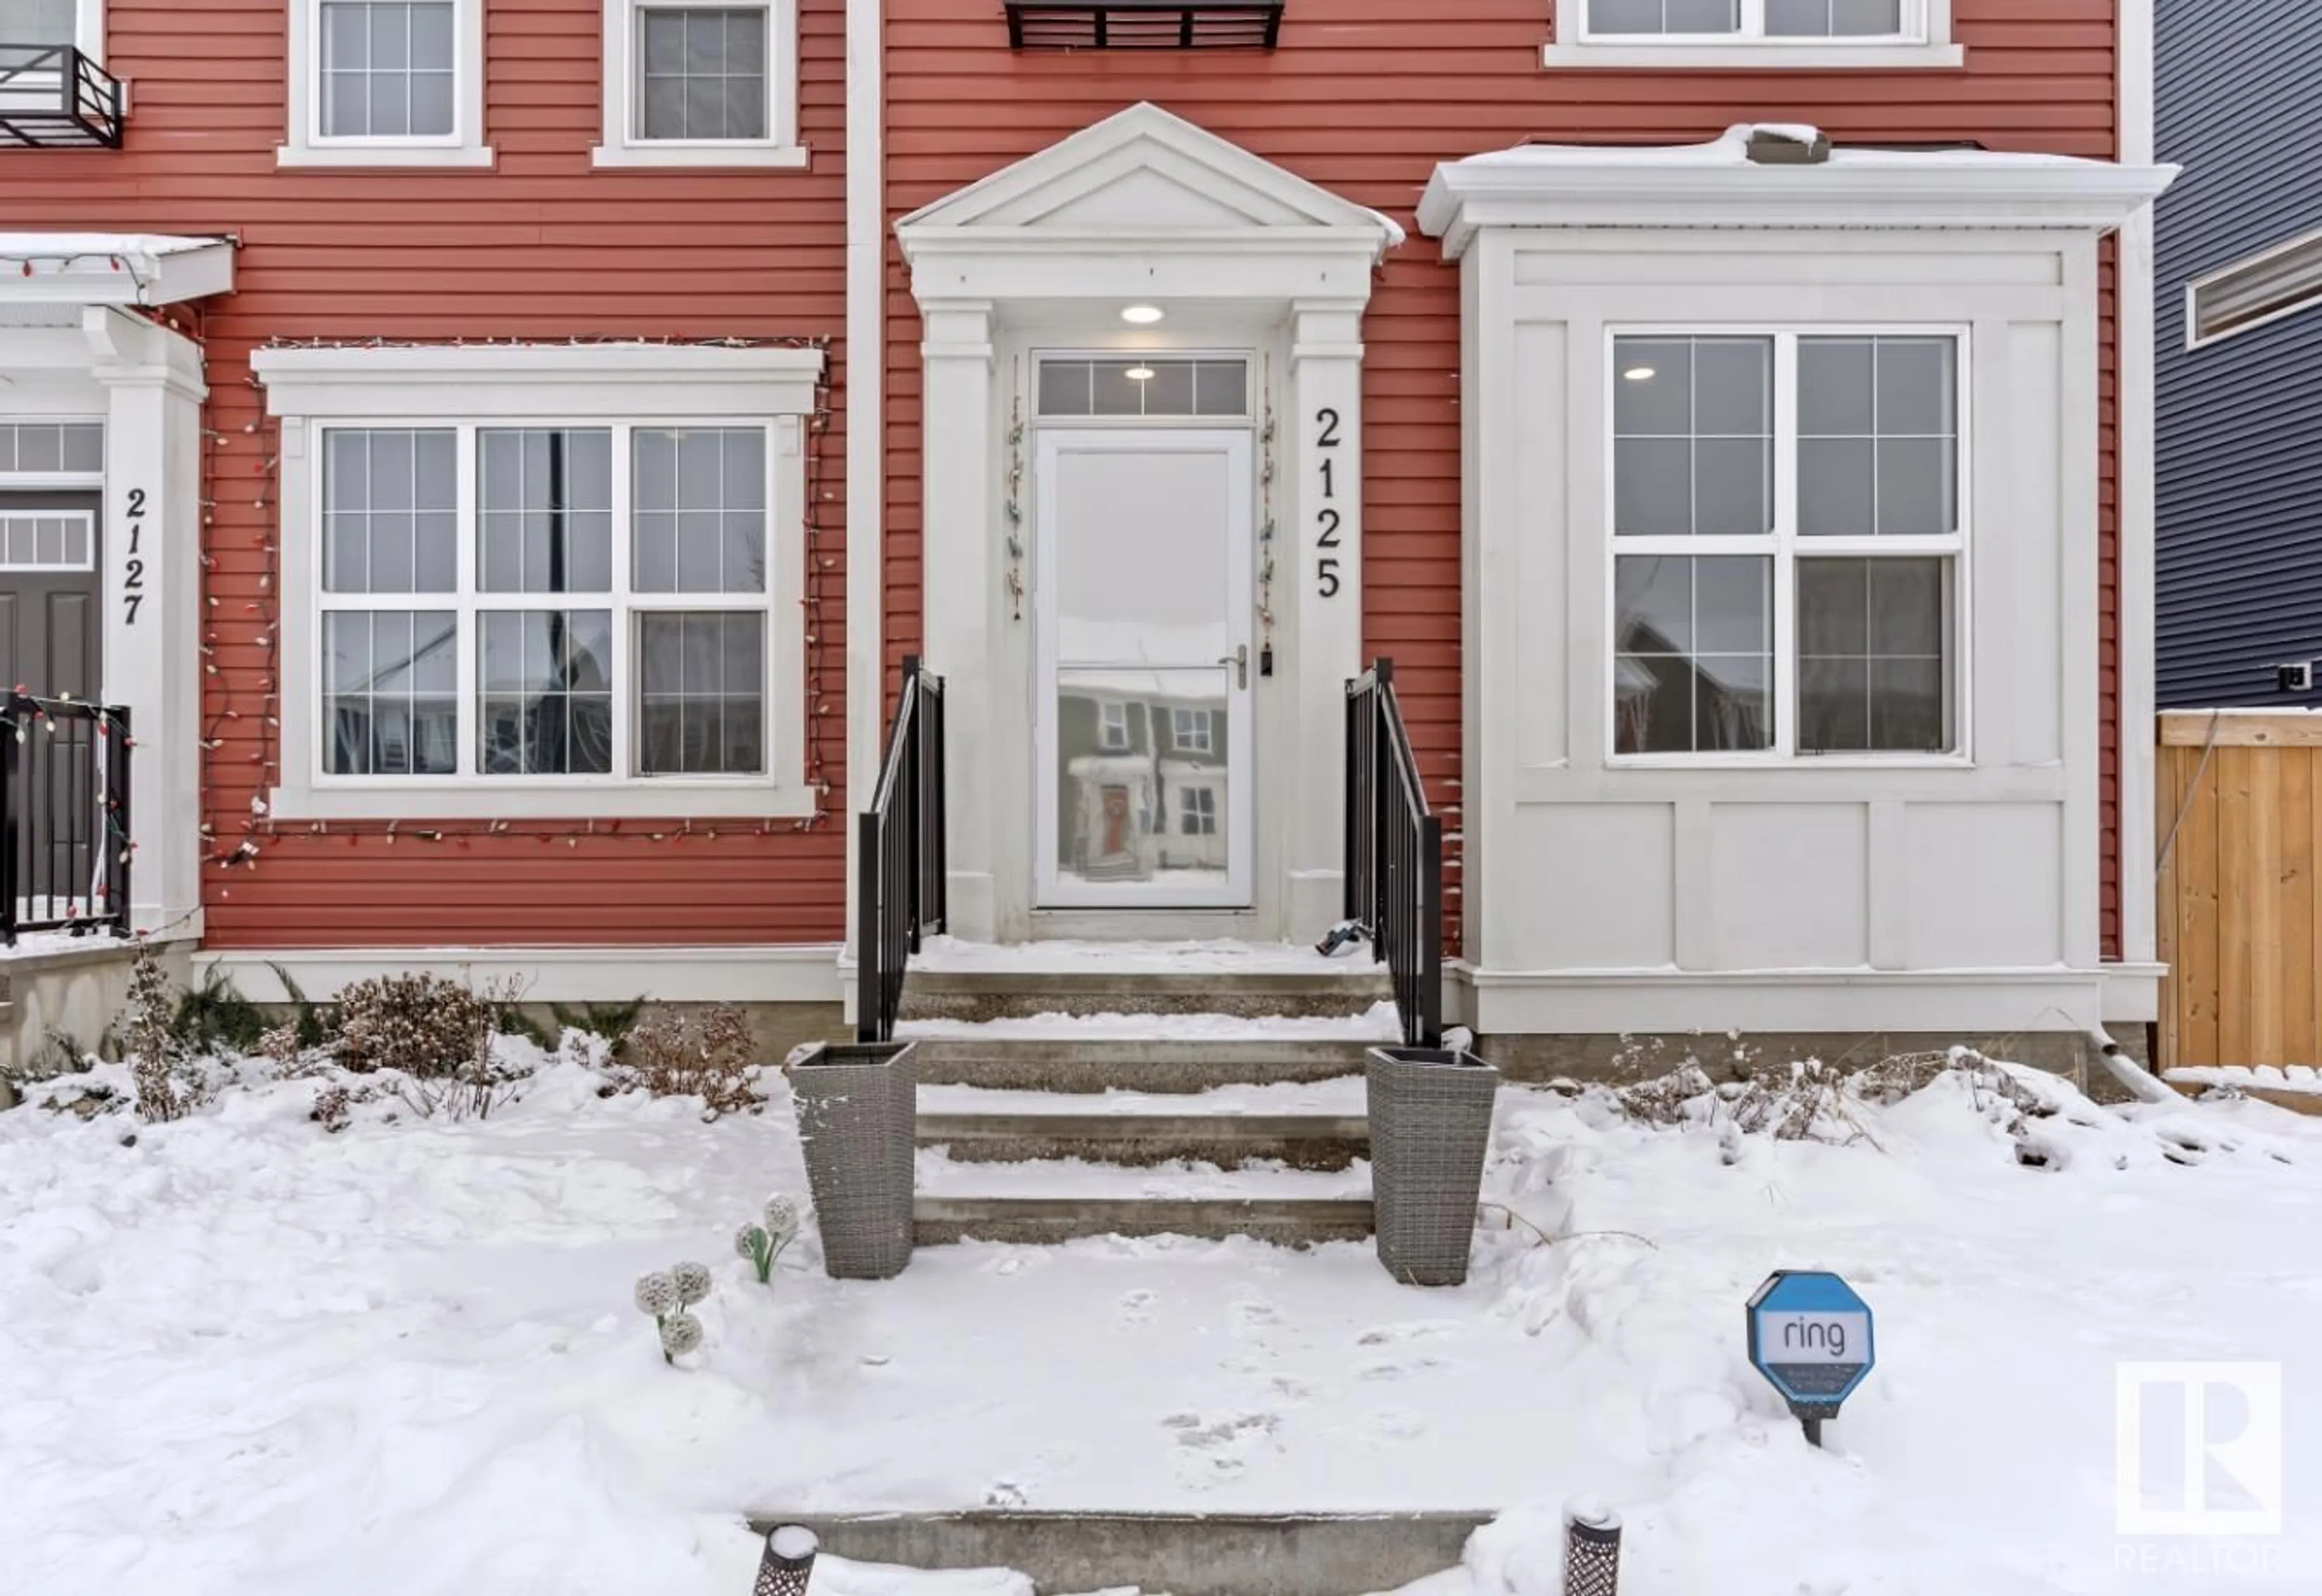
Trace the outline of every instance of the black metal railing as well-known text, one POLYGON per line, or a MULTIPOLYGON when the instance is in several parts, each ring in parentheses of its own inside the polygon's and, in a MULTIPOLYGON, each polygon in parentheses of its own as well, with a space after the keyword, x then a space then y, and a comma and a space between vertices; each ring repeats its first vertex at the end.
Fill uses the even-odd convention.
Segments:
POLYGON ((1405 1045, 1433 1048, 1440 1044, 1443 853, 1440 820, 1429 808, 1394 687, 1393 661, 1380 657, 1369 671, 1348 683, 1346 707, 1345 848, 1345 916, 1370 939, 1377 960, 1388 965, 1405 1045))
POLYGON ((35 147, 120 148, 124 100, 122 84, 78 47, 58 44, 29 45, 0 42, 0 142, 35 147))
POLYGON ((858 816, 857 992, 859 1041, 891 1041, 900 1004, 909 956, 920 951, 922 935, 943 931, 947 917, 943 679, 923 670, 917 656, 904 658, 902 688, 872 805, 858 816))
POLYGON ((126 709, 72 700, 40 698, 18 690, 0 702, 0 940, 13 947, 21 933, 50 930, 129 935, 131 888, 130 725, 126 709))

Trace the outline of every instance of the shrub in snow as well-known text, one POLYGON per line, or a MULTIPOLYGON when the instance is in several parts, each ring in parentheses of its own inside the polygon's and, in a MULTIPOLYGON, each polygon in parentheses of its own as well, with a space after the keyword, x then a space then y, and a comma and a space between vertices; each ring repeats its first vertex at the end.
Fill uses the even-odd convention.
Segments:
POLYGON ((781 1254, 795 1237, 800 1227, 800 1214, 795 1200, 785 1195, 777 1195, 767 1202, 761 1222, 745 1223, 736 1233, 735 1240, 736 1253, 752 1263, 760 1284, 770 1283, 772 1272, 781 1254))
POLYGON ((153 1123, 175 1120, 191 1112, 207 1095, 200 1076, 184 1055, 176 1025, 178 1000, 152 944, 141 940, 134 956, 125 1006, 116 1024, 116 1033, 133 1075, 135 1110, 140 1117, 153 1123))
POLYGON ((493 1029, 493 1004, 459 982, 424 972, 370 979, 353 983, 342 991, 338 1006, 340 1030, 335 1051, 339 1064, 358 1073, 393 1069, 419 1079, 453 1075, 471 1065, 486 1052, 493 1029))
POLYGON ((754 1109, 759 1102, 754 1085, 755 1048, 743 1011, 732 1005, 719 1004, 690 1010, 666 1006, 654 1006, 632 1029, 613 1073, 623 1086, 640 1087, 655 1096, 690 1096, 702 1099, 708 1117, 754 1109))
POLYGON ((665 1363, 674 1363, 676 1357, 698 1349, 703 1340, 703 1326, 686 1309, 707 1299, 713 1280, 706 1264, 683 1261, 669 1271, 650 1272, 637 1279, 633 1296, 638 1309, 654 1319, 665 1363))

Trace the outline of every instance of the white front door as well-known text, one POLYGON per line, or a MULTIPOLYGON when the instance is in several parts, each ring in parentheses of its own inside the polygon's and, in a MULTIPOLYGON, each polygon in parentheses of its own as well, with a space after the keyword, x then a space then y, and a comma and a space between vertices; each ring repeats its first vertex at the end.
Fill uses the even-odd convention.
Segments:
POLYGON ((1043 430, 1037 451, 1034 600, 1038 631, 1035 785, 1037 900, 1043 907, 1248 907, 1253 898, 1251 678, 1257 665, 1253 641, 1251 438, 1246 430, 1089 429, 1043 430))

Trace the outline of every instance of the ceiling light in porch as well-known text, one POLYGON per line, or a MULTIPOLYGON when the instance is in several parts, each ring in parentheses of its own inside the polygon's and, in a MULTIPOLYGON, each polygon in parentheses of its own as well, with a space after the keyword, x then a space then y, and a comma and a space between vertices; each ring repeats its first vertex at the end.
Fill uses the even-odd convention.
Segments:
POLYGON ((1647 381, 1657 376, 1656 369, 1649 366, 1638 366, 1625 369, 1623 374, 1624 379, 1632 381, 1647 381))
POLYGON ((1156 375, 1155 370, 1148 366, 1138 365, 1129 368, 1122 374, 1129 379, 1139 382, 1150 381, 1156 375))
POLYGON ((1156 306, 1140 304, 1124 306, 1120 313, 1122 321, 1132 324, 1146 325, 1156 324, 1164 319, 1165 314, 1162 308, 1156 306))

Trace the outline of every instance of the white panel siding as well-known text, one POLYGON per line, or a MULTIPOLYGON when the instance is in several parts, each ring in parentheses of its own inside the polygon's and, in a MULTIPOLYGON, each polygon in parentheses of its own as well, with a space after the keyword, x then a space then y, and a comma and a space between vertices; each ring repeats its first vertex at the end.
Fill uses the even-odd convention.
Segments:
POLYGON ((1675 962, 1674 806, 1664 804, 1559 805, 1527 808, 1516 817, 1515 844, 1504 857, 1524 861, 1522 872, 1488 882, 1490 893, 1505 903, 1510 943, 1527 951, 1530 969, 1614 969, 1669 967, 1675 962))
POLYGON ((1869 963, 1868 813, 1862 805, 1737 804, 1711 806, 1714 953, 1715 967, 1723 970, 1847 968, 1869 963))
POLYGON ((1911 905, 1908 941, 1909 967, 1925 970, 2052 965, 2063 962, 2061 904, 2064 886, 2061 813, 2055 805, 1962 804, 1911 806, 1906 823, 1907 881, 1911 905))

